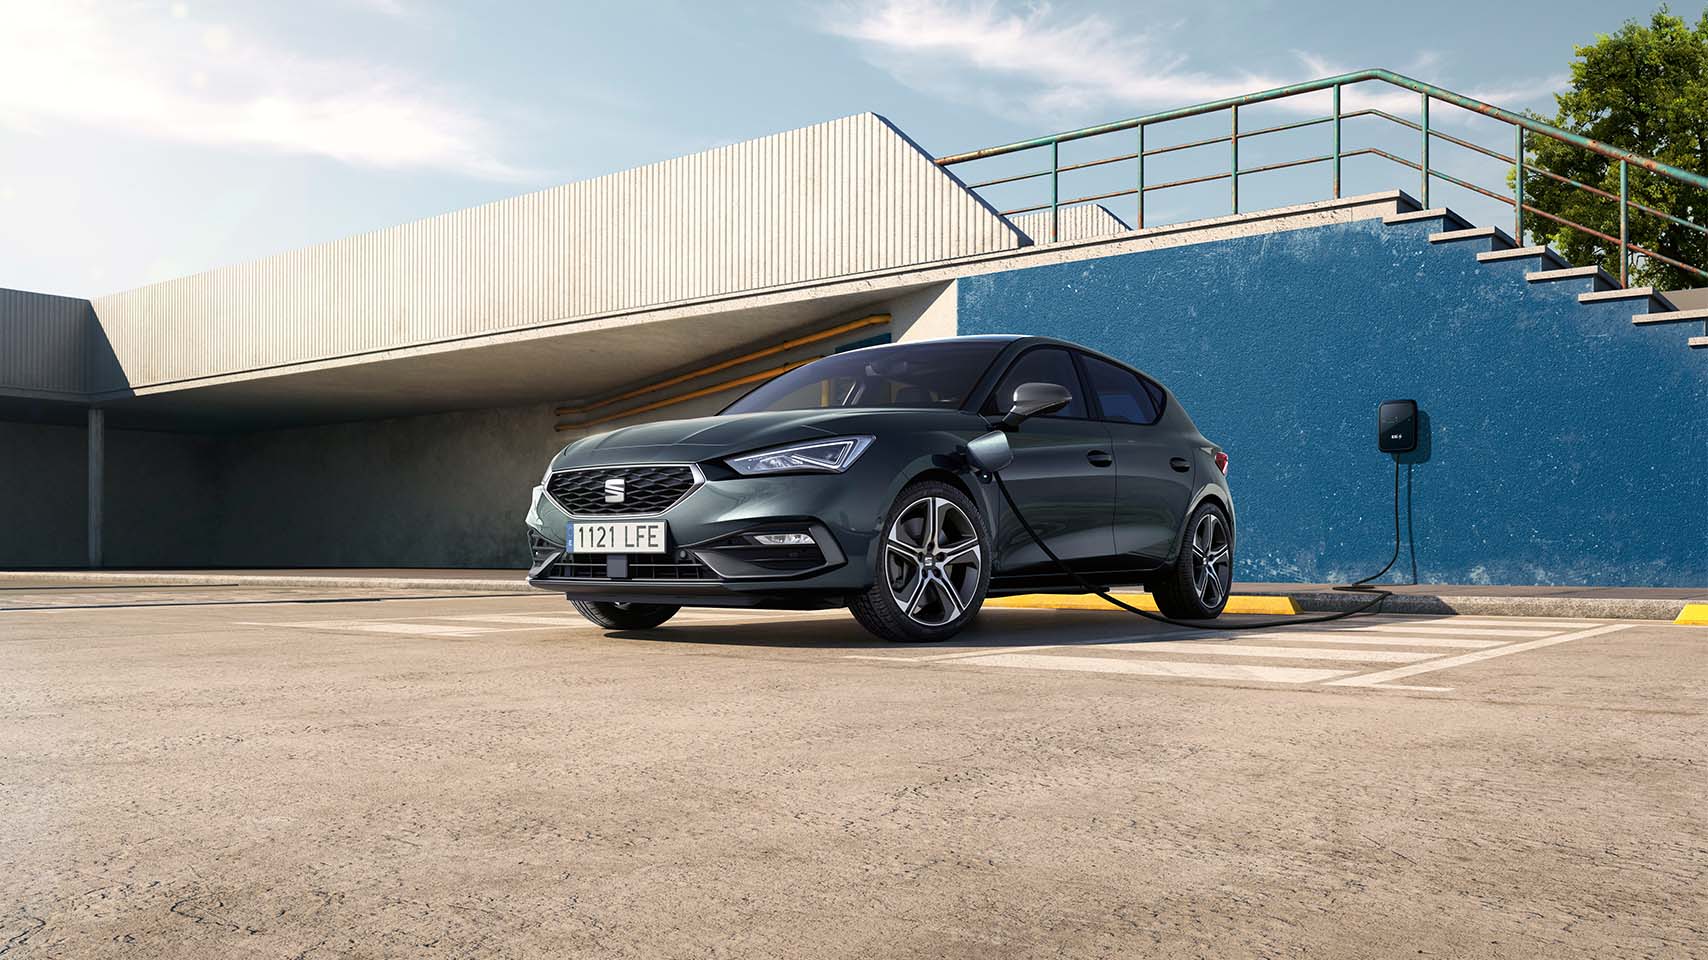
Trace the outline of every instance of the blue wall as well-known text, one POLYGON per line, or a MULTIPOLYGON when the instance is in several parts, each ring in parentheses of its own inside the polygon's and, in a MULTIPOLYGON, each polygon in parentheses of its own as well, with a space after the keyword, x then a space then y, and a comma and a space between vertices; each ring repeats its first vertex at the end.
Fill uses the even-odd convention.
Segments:
POLYGON ((1410 580, 1413 549, 1419 580, 1437 583, 1708 586, 1708 352, 1687 349, 1688 327, 1634 328, 1631 303, 1578 304, 1587 282, 1528 284, 1522 275, 1535 261, 1478 264, 1473 243, 1429 244, 1439 220, 1386 226, 1374 219, 962 279, 958 326, 962 334, 1017 332, 1057 335, 1123 358, 1172 387, 1205 435, 1229 450, 1240 537, 1238 579, 1343 582, 1378 570, 1391 551, 1393 461, 1375 450, 1374 406, 1386 398, 1416 398, 1431 422, 1429 459, 1410 467, 1412 544, 1388 579, 1410 580))

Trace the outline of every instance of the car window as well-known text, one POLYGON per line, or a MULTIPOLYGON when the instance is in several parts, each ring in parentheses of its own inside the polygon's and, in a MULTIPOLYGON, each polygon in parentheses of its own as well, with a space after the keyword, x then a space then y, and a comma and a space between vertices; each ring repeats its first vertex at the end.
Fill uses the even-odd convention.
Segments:
POLYGON ((1159 409, 1149 384, 1144 383, 1140 377, 1130 371, 1095 357, 1082 355, 1091 392, 1096 396, 1103 419, 1145 425, 1156 423, 1159 416, 1159 409))
POLYGON ((1081 386, 1070 353, 1058 348, 1038 348, 1026 352, 1012 365, 986 403, 985 414, 1005 413, 1012 401, 1014 390, 1024 383, 1051 383, 1066 387, 1072 396, 1070 403, 1061 410, 1048 416, 1066 418, 1086 418, 1088 414, 1081 386))
POLYGON ((875 347, 840 353, 800 366, 764 383, 725 408, 724 414, 835 408, 959 408, 1005 344, 997 341, 950 340, 875 347))

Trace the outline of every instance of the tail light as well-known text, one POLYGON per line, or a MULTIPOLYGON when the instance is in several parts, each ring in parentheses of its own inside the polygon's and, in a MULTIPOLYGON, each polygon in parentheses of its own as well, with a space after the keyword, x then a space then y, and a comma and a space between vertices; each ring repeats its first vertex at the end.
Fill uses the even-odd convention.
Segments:
POLYGON ((1219 470, 1225 475, 1228 469, 1229 457, 1225 452, 1219 451, 1214 452, 1214 461, 1219 470))

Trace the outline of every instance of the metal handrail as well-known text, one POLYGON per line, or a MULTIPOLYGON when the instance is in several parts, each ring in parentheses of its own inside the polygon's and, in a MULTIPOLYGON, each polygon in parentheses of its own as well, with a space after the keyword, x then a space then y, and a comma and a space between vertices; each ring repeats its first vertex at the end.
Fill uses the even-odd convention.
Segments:
POLYGON ((1117 197, 1137 197, 1136 228, 1144 228, 1144 196, 1153 191, 1224 179, 1230 181, 1231 212, 1239 213, 1239 178, 1252 174, 1324 162, 1332 164, 1332 196, 1341 197, 1341 161, 1360 155, 1379 156, 1419 172, 1422 205, 1429 207, 1431 180, 1439 179, 1513 206, 1515 238, 1523 239, 1526 212, 1614 244, 1620 249, 1620 285, 1628 285, 1632 253, 1654 259, 1708 279, 1708 270, 1669 258, 1630 242, 1629 215, 1632 209, 1708 234, 1708 228, 1630 199, 1629 170, 1632 166, 1708 191, 1708 178, 1437 86, 1382 69, 1368 69, 1345 74, 938 158, 936 164, 945 167, 1046 147, 1051 151, 1049 168, 972 183, 970 190, 1049 177, 1050 201, 1008 211, 1004 215, 1048 209, 1051 214, 1051 240, 1060 239, 1060 208, 1117 197), (1525 178, 1530 170, 1619 203, 1620 233, 1618 238, 1535 208, 1525 197, 1525 178), (1615 194, 1527 164, 1525 134, 1539 134, 1619 162, 1619 193, 1615 194), (1329 154, 1241 169, 1239 161, 1240 140, 1325 123, 1333 124, 1333 149, 1329 154), (1510 198, 1435 169, 1430 161, 1431 139, 1438 139, 1517 166, 1510 198), (1429 107, 1436 100, 1507 123, 1515 129, 1513 157, 1430 128, 1429 107), (1230 159, 1228 172, 1191 177, 1158 184, 1145 183, 1145 157, 1222 143, 1229 143, 1230 159), (1384 119, 1420 133, 1418 162, 1411 162, 1379 148, 1342 151, 1342 123, 1347 120, 1366 116, 1384 119), (1325 90, 1333 91, 1332 115, 1241 132, 1239 124, 1239 108, 1325 90), (1367 81, 1379 81, 1420 94, 1419 120, 1414 122, 1374 108, 1342 113, 1341 87, 1367 81), (1137 174, 1132 188, 1067 199, 1061 197, 1060 180, 1062 173, 1136 160, 1137 174), (1225 110, 1231 115, 1228 135, 1145 149, 1146 127, 1225 110), (1130 130, 1137 132, 1136 149, 1115 156, 1063 165, 1059 162, 1060 144, 1130 130))

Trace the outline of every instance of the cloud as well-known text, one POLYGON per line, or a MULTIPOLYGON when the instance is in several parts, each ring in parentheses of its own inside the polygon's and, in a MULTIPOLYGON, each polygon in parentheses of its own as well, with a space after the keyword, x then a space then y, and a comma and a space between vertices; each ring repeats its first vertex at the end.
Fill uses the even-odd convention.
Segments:
MULTIPOLYGON (((992 0, 883 0, 877 4, 832 8, 823 21, 824 30, 857 42, 870 60, 905 84, 947 98, 977 104, 997 113, 1025 112, 1041 118, 1181 107, 1348 72, 1309 52, 1293 51, 1298 68, 1287 74, 1241 70, 1214 72, 1194 68, 1169 38, 1112 21, 1096 13, 1071 17, 1057 14, 1047 3, 1012 11, 992 0)), ((1418 97, 1414 93, 1368 84, 1344 90, 1343 108, 1415 113, 1418 97)), ((1478 97, 1517 107, 1559 87, 1560 80, 1551 78, 1478 97)), ((1329 95, 1325 92, 1276 102, 1279 109, 1316 114, 1327 113, 1329 95)), ((1439 56, 1425 51, 1417 60, 1418 67, 1436 68, 1439 56)))
POLYGON ((98 5, 78 0, 0 0, 0 126, 29 132, 51 124, 72 124, 160 139, 216 146, 324 156, 354 165, 391 169, 427 169, 501 181, 531 180, 535 175, 508 162, 492 148, 499 138, 486 120, 445 92, 405 72, 370 62, 311 58, 272 46, 227 23, 199 22, 194 9, 184 5, 98 5))
POLYGON ((1160 52, 1161 44, 1150 34, 1127 29, 1093 13, 1072 20, 1056 16, 1047 4, 1012 13, 991 2, 954 2, 950 0, 889 0, 880 4, 832 13, 824 26, 829 32, 857 41, 877 63, 911 85, 932 87, 938 93, 965 94, 957 75, 969 71, 1020 82, 1022 105, 1035 114, 1090 110, 1118 106, 1179 105, 1237 95, 1277 84, 1273 78, 1250 72, 1219 76, 1187 68, 1180 55, 1160 52))

